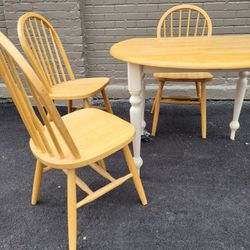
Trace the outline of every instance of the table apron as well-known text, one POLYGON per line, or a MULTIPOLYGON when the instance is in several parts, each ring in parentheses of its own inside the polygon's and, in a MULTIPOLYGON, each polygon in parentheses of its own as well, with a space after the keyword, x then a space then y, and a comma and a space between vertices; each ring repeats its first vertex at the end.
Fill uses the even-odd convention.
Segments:
POLYGON ((233 71, 238 73, 239 72, 250 71, 250 68, 236 69, 203 69, 179 69, 165 68, 150 66, 143 66, 142 69, 145 74, 152 74, 158 72, 192 72, 209 72, 214 73, 212 72, 229 71, 233 71))

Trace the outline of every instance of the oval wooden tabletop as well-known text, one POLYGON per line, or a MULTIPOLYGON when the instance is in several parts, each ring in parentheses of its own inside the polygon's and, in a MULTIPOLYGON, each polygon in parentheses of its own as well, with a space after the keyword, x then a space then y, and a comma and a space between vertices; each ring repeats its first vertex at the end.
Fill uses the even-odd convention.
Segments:
POLYGON ((201 37, 188 37, 166 38, 136 38, 123 41, 112 46, 110 52, 113 57, 126 62, 142 65, 157 67, 177 69, 195 69, 206 70, 235 69, 250 69, 250 35, 225 35, 221 36, 201 37))

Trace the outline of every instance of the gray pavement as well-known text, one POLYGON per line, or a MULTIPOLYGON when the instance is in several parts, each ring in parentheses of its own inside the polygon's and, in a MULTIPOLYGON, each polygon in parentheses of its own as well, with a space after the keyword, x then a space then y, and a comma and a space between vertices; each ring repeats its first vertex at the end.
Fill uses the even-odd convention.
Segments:
MULTIPOLYGON (((144 207, 140 204, 132 182, 128 182, 94 202, 78 210, 78 249, 191 249, 208 250, 212 249, 243 250, 250 249, 250 126, 250 102, 244 105, 240 119, 241 127, 236 136, 236 141, 229 141, 229 129, 228 125, 231 120, 233 106, 232 102, 208 102, 208 139, 203 141, 200 137, 200 119, 198 107, 162 106, 160 117, 158 134, 153 140, 142 144, 142 153, 144 164, 141 170, 141 175, 149 203, 144 207)), ((35 160, 29 149, 27 133, 13 105, 9 104, 0 104, 0 249, 67 249, 66 177, 59 171, 52 171, 45 174, 43 179, 39 205, 31 206, 30 202, 35 160)), ((114 176, 123 175, 127 169, 120 152, 106 160, 107 167, 114 176)), ((95 190, 107 182, 88 169, 81 169, 78 174, 95 190)), ((128 120, 129 103, 113 102, 114 113, 128 120)), ((146 123, 151 128, 150 104, 146 105, 146 123)), ((79 190, 78 199, 82 199, 83 195, 79 190)), ((59 108, 61 112, 65 114, 65 108, 59 108)))

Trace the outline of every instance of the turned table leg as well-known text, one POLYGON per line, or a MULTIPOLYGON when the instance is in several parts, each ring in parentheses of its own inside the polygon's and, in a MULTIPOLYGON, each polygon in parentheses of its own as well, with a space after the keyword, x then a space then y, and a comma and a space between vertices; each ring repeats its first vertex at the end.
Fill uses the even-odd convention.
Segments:
POLYGON ((136 133, 135 137, 133 141, 133 157, 139 173, 141 165, 142 167, 143 161, 140 155, 141 144, 142 122, 142 110, 144 106, 142 104, 142 97, 141 93, 142 89, 142 67, 139 65, 128 63, 128 89, 130 93, 131 96, 129 100, 131 104, 130 113, 130 120, 133 126, 135 127, 136 133))
POLYGON ((233 120, 231 121, 230 126, 231 132, 230 139, 233 140, 235 139, 235 134, 238 129, 240 125, 238 121, 240 114, 244 98, 247 86, 248 80, 247 78, 249 74, 250 73, 245 71, 239 73, 239 80, 237 81, 235 97, 234 106, 233 116, 233 120))
POLYGON ((142 116, 141 127, 141 135, 144 135, 145 127, 146 127, 146 123, 144 119, 145 107, 145 84, 144 79, 145 75, 143 72, 141 75, 141 87, 142 85, 141 92, 141 112, 142 116))

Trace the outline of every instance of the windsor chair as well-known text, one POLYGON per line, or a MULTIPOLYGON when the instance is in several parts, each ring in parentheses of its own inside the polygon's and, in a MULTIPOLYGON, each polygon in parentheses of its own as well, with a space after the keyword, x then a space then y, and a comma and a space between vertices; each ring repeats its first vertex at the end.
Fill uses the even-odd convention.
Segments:
POLYGON ((77 224, 77 209, 88 203, 93 201, 108 192, 120 185, 132 177, 136 188, 143 205, 147 205, 147 201, 141 181, 136 168, 128 145, 132 140, 135 134, 135 129, 131 124, 111 114, 95 108, 87 108, 76 111, 61 117, 58 112, 45 86, 25 59, 9 39, 0 32, 0 74, 14 102, 30 136, 30 147, 33 154, 37 160, 35 171, 31 203, 34 205, 37 204, 42 176, 44 172, 54 169, 62 170, 67 176, 67 195, 68 217, 68 230, 69 250, 76 250, 77 224), (103 165, 96 162, 102 162, 102 159, 118 151, 122 149, 130 173, 117 179, 113 178, 105 169, 103 165), (96 191, 91 190, 89 186, 77 176, 76 171, 79 168, 88 166, 105 178, 111 182, 96 191), (39 112, 40 118, 36 114, 26 93, 27 89, 30 91, 39 112), (76 191, 76 185, 87 194, 86 198, 77 202, 76 191))
MULTIPOLYGON (((158 87, 151 111, 153 115, 152 135, 155 136, 157 128, 160 108, 160 103, 182 105, 199 105, 201 114, 201 134, 203 139, 206 139, 207 133, 206 125, 207 121, 206 114, 206 83, 212 79, 213 75, 207 72, 191 73, 187 72, 173 73, 154 73, 153 76, 158 82, 158 87), (162 93, 166 81, 175 82, 195 82, 196 88, 196 96, 164 96, 162 93)), ((210 18, 204 10, 196 6, 190 5, 180 5, 172 8, 165 12, 158 23, 157 30, 157 37, 159 38, 189 36, 212 36, 212 23, 210 18), (174 20, 176 16, 179 20, 174 20), (178 27, 174 26, 178 23, 178 27)))
POLYGON ((72 111, 72 100, 84 100, 84 107, 89 107, 90 105, 88 98, 96 95, 101 92, 105 105, 107 111, 112 113, 112 109, 108 98, 105 89, 109 82, 109 78, 102 77, 75 79, 75 77, 71 67, 67 56, 61 41, 56 31, 48 20, 39 14, 32 12, 28 12, 19 18, 18 23, 18 35, 20 43, 29 61, 44 84, 50 95, 53 100, 68 100, 68 113, 72 111))

